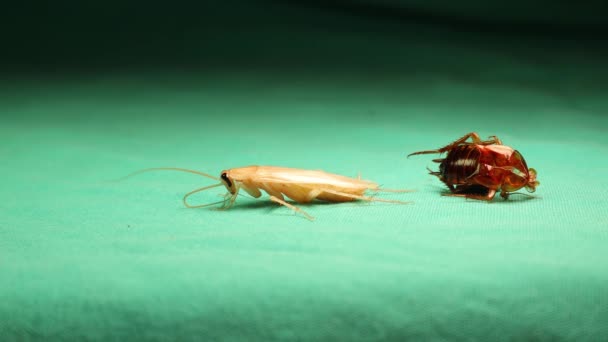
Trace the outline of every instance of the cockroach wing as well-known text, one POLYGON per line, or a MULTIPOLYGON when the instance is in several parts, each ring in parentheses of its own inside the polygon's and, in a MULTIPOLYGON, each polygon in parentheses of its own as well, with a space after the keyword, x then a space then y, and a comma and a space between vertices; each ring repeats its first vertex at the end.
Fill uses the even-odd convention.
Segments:
POLYGON ((289 184, 316 187, 348 189, 377 189, 378 185, 373 182, 329 173, 319 170, 309 170, 290 168, 266 166, 259 166, 252 180, 257 182, 289 184))

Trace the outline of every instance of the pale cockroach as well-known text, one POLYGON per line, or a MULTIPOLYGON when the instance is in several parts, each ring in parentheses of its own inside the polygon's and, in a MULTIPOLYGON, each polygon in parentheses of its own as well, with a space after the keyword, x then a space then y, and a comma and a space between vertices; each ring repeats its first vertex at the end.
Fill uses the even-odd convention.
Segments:
POLYGON ((170 167, 150 168, 135 172, 123 178, 127 178, 145 172, 159 170, 180 171, 199 175, 219 181, 220 183, 196 189, 185 194, 183 198, 184 205, 189 208, 198 208, 221 204, 223 209, 227 209, 233 206, 241 188, 255 199, 261 197, 263 190, 270 196, 270 200, 303 215, 310 220, 315 220, 312 216, 296 206, 285 201, 285 196, 297 203, 309 203, 315 200, 330 202, 346 202, 358 200, 405 204, 412 202, 383 199, 365 195, 366 191, 385 192, 407 192, 411 190, 403 190, 383 189, 375 182, 329 173, 319 170, 310 170, 270 166, 247 166, 222 171, 219 178, 200 171, 170 167), (222 201, 198 205, 191 205, 188 201, 188 197, 196 193, 224 185, 228 191, 222 201))

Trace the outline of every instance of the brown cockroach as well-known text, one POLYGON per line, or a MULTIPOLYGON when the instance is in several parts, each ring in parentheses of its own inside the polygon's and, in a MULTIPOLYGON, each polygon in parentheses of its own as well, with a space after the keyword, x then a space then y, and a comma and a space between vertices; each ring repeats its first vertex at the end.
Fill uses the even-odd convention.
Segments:
POLYGON ((420 151, 409 154, 408 156, 424 154, 443 153, 447 152, 447 157, 433 160, 439 164, 439 171, 429 170, 430 174, 436 176, 448 187, 451 192, 448 196, 456 196, 489 201, 493 199, 498 190, 502 198, 507 199, 510 193, 525 187, 528 192, 534 192, 536 187, 540 184, 536 179, 537 173, 535 169, 527 167, 526 162, 520 152, 502 144, 501 140, 495 136, 490 136, 488 140, 481 140, 477 133, 471 132, 450 144, 435 150, 420 151), (466 142, 470 137, 472 142, 466 142))

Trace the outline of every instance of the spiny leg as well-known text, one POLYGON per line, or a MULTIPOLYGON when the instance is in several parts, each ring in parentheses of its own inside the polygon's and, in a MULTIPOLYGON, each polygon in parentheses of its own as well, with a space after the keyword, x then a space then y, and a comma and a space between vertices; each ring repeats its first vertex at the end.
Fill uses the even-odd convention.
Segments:
POLYGON ((455 142, 451 144, 453 146, 465 143, 468 138, 471 138, 473 144, 484 145, 502 145, 501 141, 497 136, 493 135, 488 137, 488 140, 481 140, 480 136, 475 132, 471 132, 459 139, 455 142))
POLYGON ((428 150, 415 152, 408 155, 408 157, 415 155, 425 154, 442 153, 449 151, 454 148, 454 147, 464 143, 467 139, 472 138, 474 144, 475 143, 481 142, 481 140, 478 134, 474 132, 472 132, 467 134, 453 142, 445 146, 435 150, 428 150))
POLYGON ((446 147, 451 146, 456 146, 466 142, 470 137, 471 139, 473 144, 477 144, 482 143, 482 141, 479 135, 475 132, 470 132, 446 147))
POLYGON ((472 141, 472 144, 487 145, 497 144, 501 144, 501 141, 495 136, 491 136, 489 140, 481 140, 480 136, 475 132, 471 132, 451 143, 445 146, 435 150, 420 151, 409 154, 408 156, 424 154, 443 153, 451 150, 455 147, 462 144, 471 144, 466 142, 470 137, 472 141))
POLYGON ((485 141, 488 142, 488 145, 494 144, 498 145, 502 145, 502 142, 497 136, 493 135, 491 136, 489 136, 489 140, 485 141))
POLYGON ((282 199, 279 198, 275 196, 271 195, 270 200, 286 207, 293 210, 295 212, 300 213, 306 217, 308 219, 312 221, 314 220, 314 217, 308 214, 308 213, 301 209, 295 206, 288 203, 282 199))

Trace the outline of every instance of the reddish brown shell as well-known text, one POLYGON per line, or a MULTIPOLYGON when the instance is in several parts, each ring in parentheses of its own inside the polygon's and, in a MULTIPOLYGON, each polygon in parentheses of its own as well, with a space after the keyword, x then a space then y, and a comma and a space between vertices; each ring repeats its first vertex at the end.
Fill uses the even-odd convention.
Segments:
POLYGON ((485 200, 491 200, 498 190, 503 198, 508 198, 510 192, 516 191, 524 187, 530 192, 534 192, 539 183, 536 179, 536 171, 528 167, 521 153, 508 146, 502 145, 501 141, 495 136, 491 137, 487 140, 481 140, 475 132, 468 134, 452 143, 436 150, 432 150, 415 152, 409 155, 437 153, 447 153, 446 157, 433 160, 439 164, 439 171, 431 171, 430 173, 436 176, 447 185, 453 195, 485 200), (466 142, 470 137, 473 142, 466 142))

